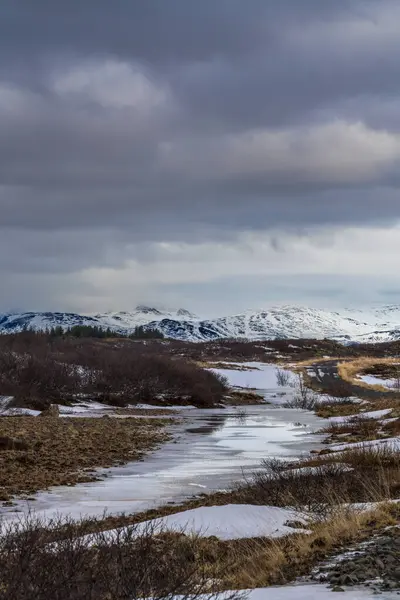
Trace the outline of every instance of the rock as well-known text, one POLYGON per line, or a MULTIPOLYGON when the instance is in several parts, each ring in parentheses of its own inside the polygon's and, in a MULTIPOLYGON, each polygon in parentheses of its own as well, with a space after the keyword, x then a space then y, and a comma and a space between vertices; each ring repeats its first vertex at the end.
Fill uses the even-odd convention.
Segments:
POLYGON ((335 586, 332 588, 332 592, 345 592, 344 588, 339 586, 335 586))
POLYGON ((300 522, 302 521, 297 521, 293 520, 295 521, 287 521, 285 524, 285 526, 290 527, 296 529, 304 529, 304 523, 300 522))
POLYGON ((25 440, 13 437, 5 436, 0 436, 0 450, 12 450, 25 451, 29 449, 29 444, 25 440))
POLYGON ((60 416, 59 407, 60 406, 56 405, 52 404, 46 409, 41 412, 39 416, 42 417, 53 418, 57 418, 60 416))

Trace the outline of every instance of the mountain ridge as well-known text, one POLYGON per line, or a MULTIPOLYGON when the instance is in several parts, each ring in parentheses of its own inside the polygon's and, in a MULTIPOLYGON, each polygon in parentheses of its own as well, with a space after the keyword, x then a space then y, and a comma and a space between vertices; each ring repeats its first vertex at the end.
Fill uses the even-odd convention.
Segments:
POLYGON ((66 329, 75 325, 91 325, 111 329, 118 333, 129 334, 138 326, 160 330, 166 337, 193 342, 236 337, 253 340, 265 340, 279 338, 291 339, 302 338, 328 338, 340 341, 369 342, 400 340, 400 305, 385 305, 369 309, 348 308, 334 311, 294 305, 284 305, 256 311, 247 311, 238 314, 209 319, 203 319, 182 308, 175 310, 166 310, 140 305, 132 311, 108 312, 89 315, 67 312, 33 312, 0 314, 0 333, 14 333, 27 328, 43 330, 56 326, 60 326, 66 329))

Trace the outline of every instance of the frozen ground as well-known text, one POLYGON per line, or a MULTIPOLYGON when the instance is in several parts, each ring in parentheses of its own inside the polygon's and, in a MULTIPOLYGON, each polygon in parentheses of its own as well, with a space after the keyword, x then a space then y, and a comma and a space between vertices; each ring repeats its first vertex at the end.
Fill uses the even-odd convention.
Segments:
MULTIPOLYGON (((253 589, 247 592, 245 598, 248 600, 338 600, 338 598, 344 600, 366 600, 372 598, 379 598, 379 600, 393 600, 399 596, 394 592, 384 592, 377 596, 371 591, 365 588, 347 590, 341 593, 333 592, 323 585, 319 584, 299 584, 287 586, 262 588, 253 589)), ((223 600, 223 596, 218 597, 223 600)), ((228 598, 230 593, 227 593, 228 598)))
POLYGON ((393 388, 397 387, 398 381, 397 379, 386 379, 373 376, 369 375, 362 375, 358 377, 358 379, 370 385, 379 385, 389 389, 393 389, 393 388))
POLYGON ((329 448, 332 451, 343 451, 349 449, 370 447, 371 448, 386 448, 394 450, 400 450, 400 437, 394 437, 390 438, 385 438, 368 441, 343 444, 338 444, 330 445, 329 448))
MULTIPOLYGON (((296 529, 285 524, 289 521, 307 523, 303 515, 297 511, 271 506, 241 505, 228 504, 223 506, 201 507, 148 521, 143 522, 135 526, 135 531, 138 535, 149 530, 156 532, 167 531, 172 531, 198 534, 204 537, 214 536, 223 540, 243 539, 259 537, 277 538, 298 532, 307 532, 306 527, 296 529)), ((118 529, 107 531, 107 539, 111 541, 118 538, 118 529)))
POLYGON ((383 417, 389 415, 393 409, 389 408, 390 409, 385 409, 374 411, 370 411, 362 412, 352 415, 346 416, 330 417, 329 420, 330 423, 345 423, 355 418, 370 418, 379 420, 383 417))
MULTIPOLYGON (((314 449, 320 448, 323 437, 309 434, 319 429, 324 422, 311 413, 262 405, 245 408, 247 413, 245 417, 234 408, 222 409, 181 411, 185 423, 174 426, 176 435, 175 440, 164 445, 142 461, 102 471, 108 475, 104 480, 70 487, 62 486, 37 494, 35 502, 17 501, 17 510, 67 514, 77 517, 81 515, 102 515, 105 510, 111 513, 128 512, 139 512, 164 503, 182 501, 195 494, 230 488, 233 483, 242 478, 244 472, 248 474, 258 468, 262 459, 268 456, 281 457, 297 457, 314 449)), ((2 507, 1 511, 11 516, 13 512, 2 507)))
MULTIPOLYGON (((109 476, 100 481, 69 487, 62 486, 37 494, 35 502, 19 501, 14 509, 4 508, 0 510, 10 516, 15 516, 15 510, 24 512, 31 510, 49 515, 56 513, 78 517, 82 515, 102 515, 105 510, 110 513, 139 512, 161 504, 182 501, 200 492, 208 492, 230 488, 234 482, 258 468, 262 459, 269 457, 298 457, 320 447, 324 436, 310 435, 326 423, 310 412, 267 405, 246 406, 243 411, 234 407, 206 410, 182 409, 183 424, 174 424, 175 439, 141 461, 102 471, 109 476)), ((273 399, 281 389, 276 387, 275 365, 261 365, 271 388, 260 390, 267 400, 273 399)), ((251 386, 266 385, 265 379, 260 383, 258 370, 245 371, 251 386)), ((236 376, 237 371, 232 371, 232 377, 236 376)), ((291 387, 286 393, 294 393, 291 387)))
MULTIPOLYGON (((289 386, 283 387, 277 387, 276 365, 272 365, 258 362, 249 362, 240 364, 246 368, 246 370, 221 369, 210 369, 214 372, 222 375, 227 378, 229 383, 232 387, 236 387, 262 390, 266 393, 272 393, 281 392, 292 393, 294 389, 289 386)), ((295 376, 291 371, 286 371, 291 380, 295 380, 295 376)))

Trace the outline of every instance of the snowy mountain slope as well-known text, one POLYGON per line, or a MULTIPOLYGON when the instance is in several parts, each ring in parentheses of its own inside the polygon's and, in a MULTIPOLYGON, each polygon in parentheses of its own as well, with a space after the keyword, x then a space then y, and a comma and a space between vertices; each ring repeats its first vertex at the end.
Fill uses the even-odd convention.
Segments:
POLYGON ((196 320, 197 316, 182 308, 175 311, 169 311, 161 310, 156 308, 138 305, 133 312, 110 312, 93 315, 93 318, 97 320, 104 326, 114 329, 132 329, 137 326, 142 326, 147 325, 151 322, 156 323, 165 319, 169 319, 174 321, 191 320, 196 320))
POLYGON ((173 311, 167 311, 145 306, 138 306, 133 312, 110 312, 86 316, 73 313, 49 312, 37 313, 33 312, 0 314, 0 333, 21 331, 25 326, 40 330, 60 325, 65 328, 75 325, 94 325, 109 328, 119 333, 129 333, 138 325, 161 330, 166 337, 190 341, 200 341, 231 337, 243 338, 255 340, 279 338, 325 338, 366 342, 400 340, 400 305, 383 306, 369 310, 353 309, 345 309, 338 311, 330 311, 306 307, 287 305, 208 320, 199 318, 184 309, 173 311))

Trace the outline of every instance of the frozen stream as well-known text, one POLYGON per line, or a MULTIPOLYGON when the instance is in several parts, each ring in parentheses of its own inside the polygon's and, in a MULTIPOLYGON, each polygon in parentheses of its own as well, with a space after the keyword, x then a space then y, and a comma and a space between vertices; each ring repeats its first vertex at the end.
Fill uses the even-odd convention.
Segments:
POLYGON ((1 510, 8 516, 15 516, 16 512, 33 510, 37 513, 45 512, 47 516, 55 513, 77 517, 81 515, 102 515, 106 509, 108 513, 139 512, 161 504, 180 501, 195 494, 228 488, 245 473, 249 473, 258 467, 263 458, 270 456, 295 457, 320 446, 321 438, 311 433, 322 426, 323 421, 310 412, 282 408, 279 404, 293 392, 293 388, 277 389, 275 382, 275 366, 262 365, 262 371, 254 370, 241 372, 224 370, 224 375, 232 375, 235 385, 239 385, 240 374, 253 387, 264 385, 262 391, 266 399, 274 404, 245 407, 245 416, 241 409, 234 408, 202 410, 192 409, 182 410, 183 423, 174 425, 174 441, 166 444, 140 462, 133 463, 105 471, 108 476, 104 480, 70 487, 62 486, 37 494, 35 502, 18 501, 16 507, 1 510), (276 395, 284 391, 285 397, 276 395))

